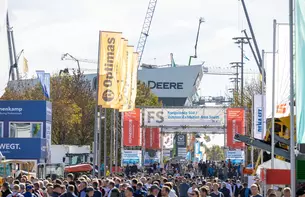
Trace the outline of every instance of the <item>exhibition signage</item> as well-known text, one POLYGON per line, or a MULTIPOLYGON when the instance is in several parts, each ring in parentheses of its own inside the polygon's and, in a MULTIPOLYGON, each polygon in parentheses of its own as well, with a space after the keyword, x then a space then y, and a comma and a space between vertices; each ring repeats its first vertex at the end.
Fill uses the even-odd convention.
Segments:
POLYGON ((224 108, 220 107, 205 107, 203 108, 144 108, 144 125, 147 126, 159 126, 157 127, 164 126, 203 126, 224 126, 224 108))
POLYGON ((241 149, 245 147, 245 144, 241 142, 235 141, 234 138, 235 135, 238 134, 244 135, 245 133, 245 110, 242 108, 228 108, 227 111, 227 145, 229 148, 236 149, 241 149))
POLYGON ((130 112, 124 112, 123 115, 123 145, 126 146, 141 146, 141 130, 140 126, 141 122, 141 116, 140 109, 137 108, 130 112))
POLYGON ((253 122, 254 138, 261 139, 262 139, 265 137, 266 129, 266 115, 265 111, 266 111, 264 106, 266 106, 265 103, 266 102, 265 97, 266 99, 265 95, 254 95, 253 102, 253 122))
POLYGON ((122 155, 122 161, 123 165, 124 165, 141 164, 141 160, 142 154, 141 150, 123 150, 122 155))

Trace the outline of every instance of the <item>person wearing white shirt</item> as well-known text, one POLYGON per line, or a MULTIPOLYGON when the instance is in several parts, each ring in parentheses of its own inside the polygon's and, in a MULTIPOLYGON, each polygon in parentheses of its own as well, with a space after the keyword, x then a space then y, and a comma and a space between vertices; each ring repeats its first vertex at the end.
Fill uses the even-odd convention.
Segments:
POLYGON ((191 194, 194 192, 192 191, 196 189, 196 183, 194 182, 190 184, 192 185, 191 186, 188 190, 188 192, 187 192, 189 197, 193 197, 192 196, 191 194))
POLYGON ((109 189, 108 195, 106 196, 111 197, 111 193, 113 188, 115 187, 115 183, 113 181, 109 181, 108 187, 109 189))

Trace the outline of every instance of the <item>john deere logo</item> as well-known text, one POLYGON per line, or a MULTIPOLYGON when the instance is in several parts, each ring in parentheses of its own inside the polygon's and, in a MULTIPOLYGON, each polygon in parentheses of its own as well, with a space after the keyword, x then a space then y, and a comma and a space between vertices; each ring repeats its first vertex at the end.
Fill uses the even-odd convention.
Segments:
POLYGON ((109 90, 105 90, 102 95, 102 97, 105 102, 111 102, 114 98, 114 92, 113 91, 108 89, 109 90))

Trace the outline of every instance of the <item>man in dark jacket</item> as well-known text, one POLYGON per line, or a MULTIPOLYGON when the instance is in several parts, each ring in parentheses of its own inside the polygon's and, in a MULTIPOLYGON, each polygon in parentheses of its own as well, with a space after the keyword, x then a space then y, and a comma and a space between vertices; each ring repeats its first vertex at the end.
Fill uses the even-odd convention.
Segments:
POLYGON ((95 180, 92 184, 92 185, 94 189, 94 196, 92 197, 102 197, 102 193, 103 192, 99 191, 98 187, 99 189, 99 183, 96 181, 95 180))
POLYGON ((223 193, 224 197, 231 197, 230 194, 230 190, 226 187, 226 183, 222 183, 222 188, 220 190, 221 193, 223 193))
POLYGON ((10 186, 9 183, 5 182, 4 184, 3 182, 2 188, 2 192, 1 190, 2 196, 2 197, 6 197, 13 192, 10 190, 10 186))
POLYGON ((75 193, 75 187, 72 185, 68 185, 67 188, 67 192, 60 196, 61 197, 77 197, 77 195, 75 193))

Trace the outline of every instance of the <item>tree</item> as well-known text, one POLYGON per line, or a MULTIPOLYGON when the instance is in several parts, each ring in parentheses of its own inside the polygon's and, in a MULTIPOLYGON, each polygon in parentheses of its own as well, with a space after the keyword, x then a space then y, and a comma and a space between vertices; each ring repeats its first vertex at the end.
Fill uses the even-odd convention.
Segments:
POLYGON ((207 148, 206 152, 207 154, 207 160, 217 161, 221 161, 225 160, 224 148, 219 146, 220 145, 214 145, 210 148, 207 148))
MULTIPOLYGON (((93 96, 93 91, 88 80, 86 80, 83 75, 74 73, 73 75, 55 76, 51 77, 51 95, 50 102, 52 102, 52 144, 86 145, 91 143, 93 139, 94 121, 94 112, 95 100, 93 96)), ((21 80, 17 85, 19 88, 21 84, 21 89, 7 88, 1 99, 4 100, 45 100, 41 87, 39 83, 34 84, 31 86, 23 85, 21 80)))
MULTIPOLYGON (((90 84, 83 74, 79 73, 73 73, 73 75, 64 75, 60 76, 56 75, 51 77, 51 98, 53 115, 52 126, 52 144, 58 144, 83 145, 91 145, 93 140, 95 109, 95 93, 90 84)), ((33 79, 32 80, 28 80, 16 82, 14 88, 7 88, 4 94, 0 99, 3 100, 45 100, 41 87, 37 80, 33 79)), ((151 92, 150 88, 143 83, 139 81, 138 82, 136 106, 162 106, 162 103, 158 101, 158 97, 151 92)), ((110 136, 111 128, 110 115, 111 111, 109 108, 107 115, 107 136, 110 136)), ((118 128, 121 128, 120 123, 118 128)), ((109 142, 110 138, 106 140, 109 142)), ((108 151, 109 149, 110 143, 108 146, 108 151)))

